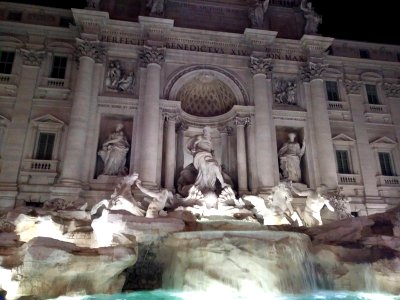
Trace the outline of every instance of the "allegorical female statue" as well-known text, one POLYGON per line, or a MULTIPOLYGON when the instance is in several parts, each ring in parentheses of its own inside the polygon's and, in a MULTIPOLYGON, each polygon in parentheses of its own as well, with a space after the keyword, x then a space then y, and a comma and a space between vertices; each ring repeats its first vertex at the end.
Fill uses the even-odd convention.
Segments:
POLYGON ((129 144, 122 130, 123 128, 123 124, 118 124, 114 132, 109 135, 105 143, 103 143, 102 148, 98 153, 104 163, 104 168, 102 174, 104 175, 119 176, 123 176, 127 175, 127 168, 125 167, 126 161, 126 156, 129 150, 129 144))
POLYGON ((294 182, 301 182, 301 174, 300 163, 301 159, 304 154, 305 150, 305 139, 301 148, 299 143, 294 141, 296 136, 296 133, 288 133, 289 140, 279 150, 278 154, 280 161, 280 167, 282 171, 283 179, 294 182))
POLYGON ((217 178, 220 183, 222 189, 228 186, 225 182, 222 175, 221 168, 214 156, 214 151, 211 139, 210 127, 204 127, 203 134, 197 135, 189 140, 187 145, 187 149, 192 153, 193 157, 193 163, 194 167, 198 170, 198 174, 194 186, 203 193, 207 191, 214 191, 217 178))

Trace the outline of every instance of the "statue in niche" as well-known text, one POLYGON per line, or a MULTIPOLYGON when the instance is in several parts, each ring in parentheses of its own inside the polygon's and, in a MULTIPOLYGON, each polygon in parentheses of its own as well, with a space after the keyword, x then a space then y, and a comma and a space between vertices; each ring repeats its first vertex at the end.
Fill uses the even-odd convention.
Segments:
POLYGON ((251 6, 248 11, 248 16, 251 22, 252 28, 262 28, 264 23, 264 16, 266 11, 267 11, 269 3, 269 0, 253 0, 251 6))
POLYGON ((87 5, 86 9, 99 10, 99 6, 100 0, 86 0, 87 5))
POLYGON ((121 92, 129 92, 129 93, 133 92, 133 88, 135 81, 134 73, 132 72, 127 73, 122 69, 121 64, 119 60, 114 60, 109 63, 108 69, 106 75, 105 84, 107 89, 116 91, 121 92))
POLYGON ((146 6, 149 10, 150 8, 150 16, 163 16, 164 12, 164 0, 148 0, 146 6))
POLYGON ((297 84, 293 81, 287 81, 279 79, 278 78, 275 82, 274 89, 274 93, 275 103, 282 104, 295 105, 297 104, 296 97, 297 84))
POLYGON ((317 14, 312 6, 312 3, 310 2, 307 3, 307 0, 302 0, 300 7, 300 9, 304 12, 304 16, 306 20, 306 24, 304 29, 304 33, 312 35, 317 33, 319 24, 321 24, 322 20, 321 16, 317 14))
POLYGON ((305 225, 309 227, 319 225, 323 225, 320 212, 325 205, 329 210, 333 212, 334 210, 328 199, 326 195, 327 193, 327 187, 323 185, 314 190, 299 190, 296 186, 291 186, 291 188, 294 192, 300 196, 305 196, 307 197, 304 210, 301 214, 302 219, 305 225))
POLYGON ((116 127, 115 131, 109 135, 105 143, 103 143, 102 148, 98 153, 104 163, 104 167, 102 175, 121 176, 125 176, 127 174, 126 161, 126 156, 130 148, 129 144, 123 132, 123 124, 119 123, 116 127))
POLYGON ((284 144, 279 150, 278 154, 280 162, 280 167, 282 171, 282 175, 284 180, 295 182, 301 182, 301 172, 300 163, 301 159, 305 152, 305 140, 304 138, 302 148, 299 143, 295 141, 296 134, 292 132, 288 134, 289 141, 284 144))
POLYGON ((198 173, 196 180, 194 184, 202 193, 209 191, 214 191, 215 189, 216 180, 218 180, 223 190, 227 185, 223 177, 221 168, 214 156, 214 152, 213 145, 211 139, 211 129, 208 127, 204 127, 203 134, 197 135, 188 141, 187 148, 193 156, 193 164, 196 169, 198 173))

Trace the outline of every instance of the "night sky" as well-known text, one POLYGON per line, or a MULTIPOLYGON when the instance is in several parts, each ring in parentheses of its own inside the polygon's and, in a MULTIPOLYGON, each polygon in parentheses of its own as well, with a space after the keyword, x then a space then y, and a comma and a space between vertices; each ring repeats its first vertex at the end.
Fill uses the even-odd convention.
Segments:
MULTIPOLYGON (((395 6, 396 1, 382 0, 373 5, 367 3, 371 1, 351 0, 313 0, 312 2, 315 7, 317 12, 323 16, 323 23, 318 30, 322 35, 342 39, 400 45, 400 35, 399 30, 400 26, 399 17, 399 13, 395 6)), ((64 8, 83 8, 87 5, 85 0, 69 0, 65 1, 55 0, 8 0, 12 2, 27 3, 41 5, 64 8)))

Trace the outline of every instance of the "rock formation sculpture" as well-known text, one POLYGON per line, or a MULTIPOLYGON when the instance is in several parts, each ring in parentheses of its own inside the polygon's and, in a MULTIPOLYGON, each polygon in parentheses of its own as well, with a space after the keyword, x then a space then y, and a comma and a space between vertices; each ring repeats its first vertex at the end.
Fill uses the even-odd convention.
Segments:
POLYGON ((151 197, 152 199, 147 209, 146 213, 146 217, 149 218, 155 218, 159 216, 166 216, 166 212, 164 211, 163 210, 168 200, 172 200, 173 196, 172 192, 171 192, 166 189, 162 189, 158 192, 152 191, 142 186, 140 180, 136 180, 136 186, 145 194, 151 197))
POLYGON ((294 182, 301 182, 302 177, 301 172, 300 163, 301 159, 305 152, 305 139, 303 140, 303 144, 301 148, 299 143, 295 141, 296 133, 289 133, 288 135, 289 139, 279 150, 278 154, 280 162, 280 166, 282 173, 283 179, 294 182))
POLYGON ((123 176, 127 174, 126 161, 126 156, 130 148, 129 144, 123 132, 123 124, 117 124, 115 131, 108 136, 107 140, 103 143, 102 148, 98 153, 103 161, 104 165, 102 175, 123 176))

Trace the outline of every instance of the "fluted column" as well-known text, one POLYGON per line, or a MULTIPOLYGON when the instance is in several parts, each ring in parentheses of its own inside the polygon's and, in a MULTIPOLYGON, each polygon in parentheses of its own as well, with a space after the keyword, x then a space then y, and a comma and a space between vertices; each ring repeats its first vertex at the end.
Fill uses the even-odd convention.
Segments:
POLYGON ((15 199, 17 195, 18 188, 17 187, 18 177, 23 157, 24 144, 31 115, 32 101, 37 83, 40 67, 45 54, 44 51, 40 51, 21 49, 20 52, 22 63, 21 74, 11 120, 8 129, 8 133, 4 141, 4 148, 2 152, 2 166, 0 176, 0 208, 5 207, 13 207, 15 203, 15 199))
POLYGON ((316 140, 317 156, 317 163, 320 173, 321 183, 332 189, 333 188, 337 187, 338 183, 335 159, 335 154, 332 141, 332 136, 327 107, 327 103, 325 93, 324 81, 321 77, 326 67, 326 65, 307 62, 301 69, 301 78, 303 81, 306 89, 310 88, 310 93, 311 99, 306 99, 312 102, 311 103, 313 114, 312 113, 314 131, 316 140))
POLYGON ((88 121, 90 114, 90 108, 95 61, 102 61, 106 52, 100 42, 94 42, 85 40, 77 39, 77 55, 79 58, 79 69, 76 81, 75 90, 67 139, 66 148, 60 183, 63 185, 80 186, 83 173, 82 167, 85 150, 88 125, 88 121))
POLYGON ((261 193, 267 191, 276 184, 279 178, 275 178, 274 174, 275 162, 276 158, 272 156, 271 149, 276 146, 272 139, 272 130, 274 130, 272 111, 272 86, 271 82, 272 66, 271 59, 251 57, 250 66, 253 77, 253 85, 255 112, 255 133, 257 137, 256 142, 256 156, 257 166, 258 188, 261 193))
POLYGON ((177 151, 176 160, 176 173, 179 177, 180 172, 183 170, 184 166, 184 131, 188 129, 187 125, 181 122, 176 125, 177 139, 177 146, 176 153, 177 151))
POLYGON ((157 186, 157 159, 159 147, 159 124, 160 112, 159 108, 160 85, 161 65, 164 59, 164 50, 150 47, 144 47, 141 57, 143 63, 147 68, 146 73, 145 94, 143 98, 142 116, 143 124, 141 143, 142 142, 140 157, 140 176, 144 185, 151 186, 157 186))
POLYGON ((247 150, 248 172, 248 178, 250 190, 253 194, 257 192, 257 184, 256 180, 257 176, 256 172, 257 168, 256 155, 256 151, 255 144, 256 146, 255 132, 254 125, 253 127, 254 121, 254 117, 251 117, 246 127, 247 145, 247 150))
POLYGON ((237 149, 237 164, 238 180, 238 184, 239 194, 242 194, 248 192, 247 175, 247 163, 246 146, 245 131, 245 127, 248 122, 248 118, 242 117, 235 117, 236 132, 237 136, 236 135, 237 149))
POLYGON ((167 123, 166 143, 165 144, 166 147, 165 152, 165 164, 164 162, 165 170, 165 186, 168 190, 173 191, 174 189, 175 170, 176 166, 176 135, 175 131, 176 127, 176 122, 178 119, 177 114, 167 113, 164 115, 167 123))

